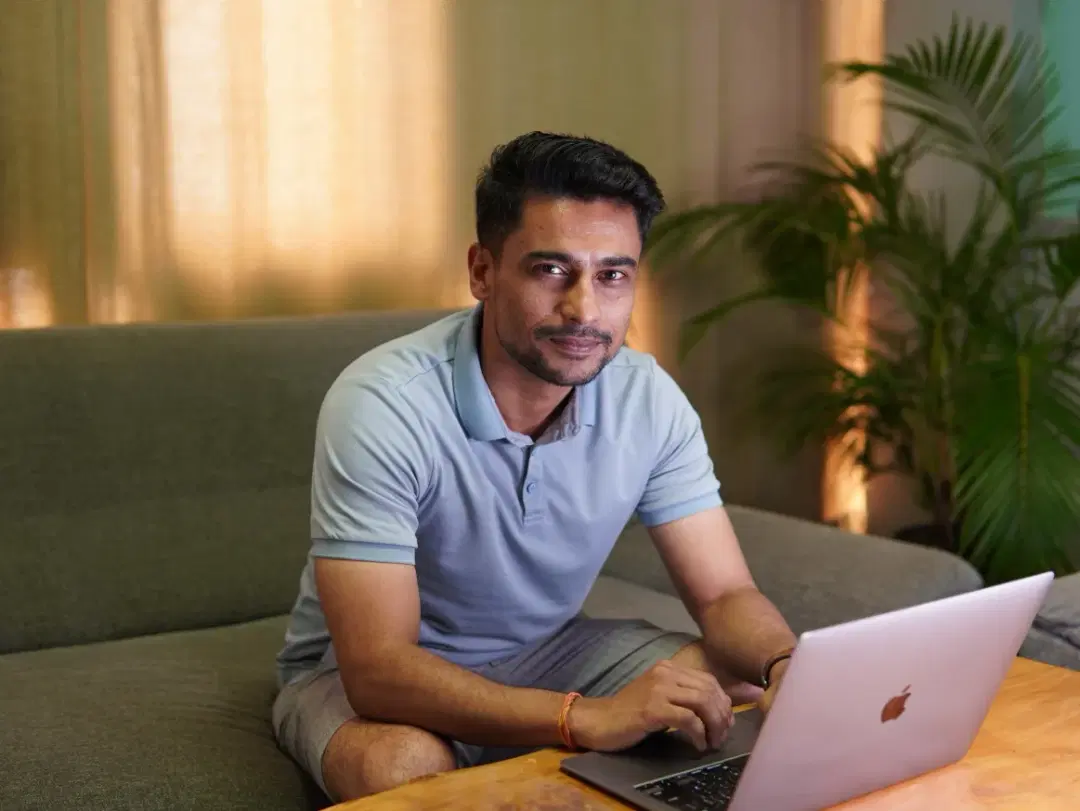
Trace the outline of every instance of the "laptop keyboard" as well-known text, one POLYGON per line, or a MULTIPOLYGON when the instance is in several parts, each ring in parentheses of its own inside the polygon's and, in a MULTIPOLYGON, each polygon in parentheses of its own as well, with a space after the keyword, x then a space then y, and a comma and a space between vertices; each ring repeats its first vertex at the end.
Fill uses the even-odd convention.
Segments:
POLYGON ((745 755, 717 763, 708 764, 691 770, 637 785, 637 790, 680 811, 720 811, 728 806, 733 795, 739 777, 749 757, 745 755))

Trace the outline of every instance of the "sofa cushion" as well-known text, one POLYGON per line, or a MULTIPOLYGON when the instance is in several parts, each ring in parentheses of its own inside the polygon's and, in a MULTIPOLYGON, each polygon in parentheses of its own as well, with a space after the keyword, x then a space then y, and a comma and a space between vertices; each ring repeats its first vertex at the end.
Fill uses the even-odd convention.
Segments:
POLYGON ((283 637, 284 617, 234 626, 0 656, 0 808, 84 811, 131 809, 172 811, 218 809, 262 811, 302 811, 326 804, 319 791, 275 744, 269 718, 275 687, 272 659, 283 637))
POLYGON ((0 624, 0 652, 28 650, 240 622, 284 613, 296 597, 299 577, 307 551, 309 486, 298 485, 258 491, 147 498, 126 505, 108 504, 71 514, 45 514, 7 522, 11 537, 34 539, 32 545, 3 547, 0 554, 6 565, 25 570, 23 578, 13 577, 0 601, 6 621, 0 624), (78 523, 78 542, 70 537, 72 522, 78 523), (260 515, 259 523, 252 523, 252 514, 260 515))
MULTIPOLYGON (((758 587, 774 602, 796 633, 980 588, 983 580, 967 562, 941 551, 873 536, 857 535, 824 525, 736 505, 726 507, 758 587)), ((644 527, 634 523, 621 535, 604 569, 604 574, 671 595, 676 591, 644 527)))
POLYGON ((309 540, 308 510, 315 423, 320 404, 331 382, 352 360, 375 345, 428 324, 445 312, 373 313, 209 323, 173 323, 57 327, 46 330, 0 330, 0 380, 6 381, 0 414, 0 614, 0 652, 81 643, 154 631, 198 628, 280 614, 291 606, 309 540))

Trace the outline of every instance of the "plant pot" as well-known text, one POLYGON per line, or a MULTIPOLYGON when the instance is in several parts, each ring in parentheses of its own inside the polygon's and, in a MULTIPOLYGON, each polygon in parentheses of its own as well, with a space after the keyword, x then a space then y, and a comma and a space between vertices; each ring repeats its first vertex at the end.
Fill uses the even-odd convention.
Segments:
POLYGON ((956 551, 955 540, 959 538, 960 528, 958 524, 953 526, 953 537, 950 538, 945 526, 938 523, 926 523, 904 527, 894 533, 893 537, 899 540, 919 545, 952 552, 956 551))

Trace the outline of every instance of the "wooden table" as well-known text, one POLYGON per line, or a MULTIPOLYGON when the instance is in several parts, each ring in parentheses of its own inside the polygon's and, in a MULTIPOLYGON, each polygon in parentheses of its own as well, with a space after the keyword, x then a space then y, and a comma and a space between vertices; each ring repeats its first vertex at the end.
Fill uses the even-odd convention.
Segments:
MULTIPOLYGON (((975 810, 1076 811, 1080 808, 1080 673, 1019 658, 1011 669, 969 754, 959 763, 836 807, 836 811, 967 811, 975 810)), ((420 780, 382 794, 334 807, 334 811, 440 811, 446 809, 554 811, 613 811, 626 806, 558 771, 564 752, 548 750, 507 761, 420 780)))

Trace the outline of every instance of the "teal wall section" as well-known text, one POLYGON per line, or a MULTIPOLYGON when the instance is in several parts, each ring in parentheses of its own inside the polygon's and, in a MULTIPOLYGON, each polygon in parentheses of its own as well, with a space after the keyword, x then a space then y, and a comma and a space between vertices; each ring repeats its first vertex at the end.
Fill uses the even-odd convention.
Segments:
MULTIPOLYGON (((1074 149, 1080 149, 1080 0, 1042 0, 1041 38, 1047 55, 1056 67, 1060 80, 1060 91, 1056 103, 1063 111, 1049 131, 1047 139, 1049 143, 1064 142, 1074 149)), ((1048 213, 1059 216, 1075 216, 1080 205, 1080 192, 1069 202, 1048 213)))

